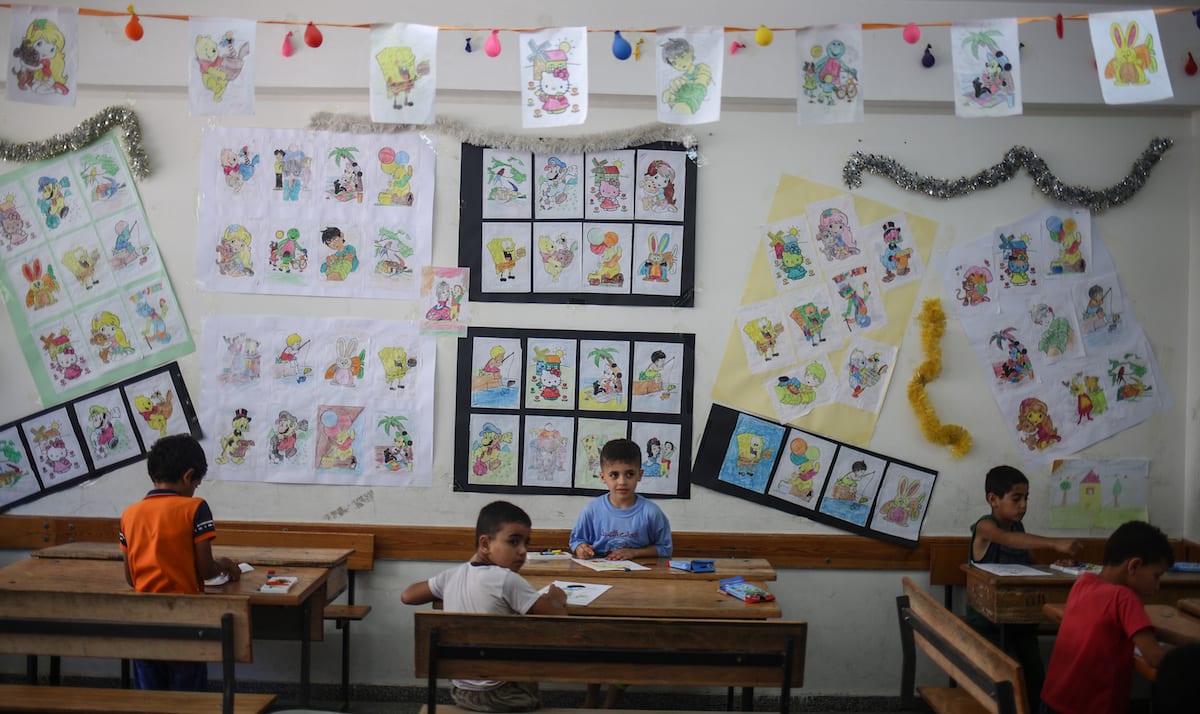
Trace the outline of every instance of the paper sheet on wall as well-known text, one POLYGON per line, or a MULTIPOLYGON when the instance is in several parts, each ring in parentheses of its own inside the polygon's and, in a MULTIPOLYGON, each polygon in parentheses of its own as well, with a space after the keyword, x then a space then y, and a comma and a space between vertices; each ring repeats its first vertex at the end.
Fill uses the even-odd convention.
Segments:
POLYGON ((797 65, 803 70, 798 74, 799 88, 797 95, 797 119, 799 124, 855 123, 863 121, 863 69, 862 30, 860 24, 840 24, 811 27, 795 31, 797 65))
POLYGON ((371 31, 369 67, 370 83, 370 110, 372 120, 376 122, 404 124, 431 124, 436 118, 436 96, 438 27, 398 23, 390 25, 374 25, 371 31))
POLYGON ((223 479, 297 483, 351 484, 389 486, 429 486, 433 468, 433 396, 436 338, 419 335, 416 322, 298 317, 294 316, 213 316, 205 319, 201 377, 202 407, 200 414, 212 476, 223 479))
POLYGON ((57 404, 192 352, 193 342, 162 262, 124 156, 115 135, 110 133, 91 145, 0 176, 0 291, 43 404, 57 404))
POLYGON ((953 87, 956 116, 969 118, 1009 116, 1023 114, 1021 71, 1017 20, 1012 18, 953 24, 951 28, 951 45, 953 52, 953 87))
POLYGON ((188 22, 188 40, 185 47, 190 109, 192 116, 213 115, 255 114, 255 80, 257 56, 256 43, 256 22, 252 20, 191 17, 188 22))
POLYGON ((1088 19, 1095 61, 1103 97, 1106 103, 1117 104, 1146 102, 1173 97, 1173 92, 1165 62, 1170 58, 1163 48, 1154 10, 1139 10, 1104 13, 1090 13, 1088 19))
POLYGON ((1102 528, 1114 529, 1128 520, 1148 520, 1147 497, 1150 459, 1067 459, 1053 461, 1049 480, 1051 497, 1050 510, 1050 524, 1051 528, 1080 529, 1102 528))
MULTIPOLYGON (((765 361, 753 339, 743 330, 749 322, 733 325, 712 395, 715 401, 758 413, 793 417, 792 423, 862 446, 869 442, 882 399, 872 412, 834 401, 813 408, 804 416, 777 412, 774 405, 779 403, 778 380, 773 394, 769 376, 799 379, 817 355, 826 354, 834 369, 820 381, 813 374, 807 378, 818 391, 839 384, 848 355, 846 339, 860 335, 898 350, 918 293, 919 280, 882 282, 886 266, 878 249, 886 250, 890 241, 897 250, 910 250, 925 264, 938 228, 937 222, 837 189, 785 174, 780 180, 742 298, 742 306, 770 304, 774 311, 763 315, 784 329, 774 340, 781 355, 765 361), (889 232, 884 226, 898 214, 905 216, 910 234, 889 232), (805 277, 801 279, 795 258, 802 253, 805 277), (852 274, 838 283, 831 279, 830 267, 837 275, 852 274), (772 234, 779 236, 779 248, 772 246, 772 234), (799 281, 796 290, 782 280, 799 281), (779 359, 786 354, 794 356, 790 363, 779 359), (804 224, 792 232, 790 226, 804 224)), ((800 389, 800 385, 784 385, 783 389, 800 389)))
POLYGON ((656 29, 655 38, 656 48, 655 61, 658 101, 658 120, 665 123, 691 125, 718 121, 720 117, 724 47, 724 29, 720 27, 664 27, 656 29))
POLYGON ((196 250, 197 285, 204 290, 241 293, 415 299, 419 294, 421 267, 430 264, 436 156, 430 137, 416 133, 373 135, 291 130, 214 127, 206 131, 201 156, 200 217, 196 250))
POLYGON ((960 322, 981 364, 1008 431, 1029 463, 1048 464, 1135 425, 1170 406, 1170 392, 1159 381, 1160 374, 1152 349, 1123 292, 1111 256, 1094 231, 1090 215, 1078 209, 1052 208, 1029 216, 949 251, 943 272, 947 291, 957 295, 960 322), (1081 248, 1087 236, 1086 259, 1081 248))
POLYGON ((10 22, 9 71, 6 81, 5 98, 10 101, 59 106, 75 106, 77 94, 77 66, 79 54, 78 14, 76 9, 13 4, 10 14, 10 22))
POLYGON ((584 124, 588 111, 588 60, 586 27, 555 27, 532 32, 519 34, 520 81, 522 104, 522 126, 526 128, 553 127, 584 124))

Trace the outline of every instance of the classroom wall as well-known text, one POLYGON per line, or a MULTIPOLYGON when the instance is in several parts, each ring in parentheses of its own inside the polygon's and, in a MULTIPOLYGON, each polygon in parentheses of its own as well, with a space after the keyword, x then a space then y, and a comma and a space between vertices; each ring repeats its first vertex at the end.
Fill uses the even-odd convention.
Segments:
MULTIPOLYGON (((899 41, 898 31, 867 32, 867 74, 887 81, 870 85, 864 124, 800 128, 795 125, 793 85, 778 78, 791 71, 793 50, 782 32, 773 46, 727 57, 723 121, 695 129, 700 141, 696 306, 690 310, 474 304, 474 325, 575 329, 677 331, 696 333, 695 442, 699 442, 730 326, 756 245, 754 228, 766 219, 776 182, 783 172, 837 187, 847 155, 856 150, 890 155, 914 170, 951 179, 997 162, 1012 145, 1030 146, 1067 182, 1104 187, 1122 178, 1153 136, 1170 136, 1176 142, 1132 203, 1096 217, 1095 228, 1113 254, 1129 298, 1156 352, 1173 408, 1082 453, 1091 457, 1146 456, 1151 462, 1150 515, 1170 536, 1200 539, 1200 478, 1196 406, 1200 401, 1200 317, 1200 289, 1188 279, 1200 270, 1200 210, 1190 204, 1199 187, 1200 82, 1175 69, 1176 101, 1120 108, 1100 106, 1083 23, 1067 24, 1067 40, 1054 39, 1052 22, 1022 27, 1029 57, 1047 61, 1042 73, 1025 66, 1029 84, 1024 117, 959 121, 945 97, 950 81, 946 28, 927 30, 927 39, 942 38, 938 66, 921 71, 918 50, 899 41)), ((203 293, 196 290, 194 245, 201 128, 207 126, 304 127, 314 111, 366 114, 364 30, 326 29, 326 45, 283 61, 277 51, 284 28, 260 25, 258 114, 248 117, 189 117, 184 79, 183 23, 143 20, 148 35, 138 47, 124 41, 121 21, 82 18, 86 47, 113 61, 82 62, 80 102, 73 110, 0 102, 4 140, 31 140, 68 130, 106 105, 127 104, 138 112, 155 173, 137 184, 180 303, 196 338, 205 314, 304 314, 413 320, 416 303, 203 293)), ((1021 461, 964 335, 952 316, 943 344, 945 370, 929 390, 943 420, 967 425, 977 445, 960 461, 920 437, 903 389, 920 359, 919 331, 910 324, 870 448, 940 471, 924 533, 961 535, 984 510, 981 474, 994 464, 1021 461)), ((897 572, 783 571, 775 587, 786 615, 811 622, 805 693, 894 694, 900 671, 893 599, 900 589, 897 572)), ((373 498, 335 519, 348 523, 468 525, 490 495, 451 492, 456 342, 439 337, 434 481, 427 490, 206 481, 202 491, 219 519, 319 522, 369 491, 373 498)), ((832 21, 934 21, 1045 13, 1034 3, 862 2, 835 9, 799 11, 783 0, 689 6, 616 2, 601 7, 513 9, 473 0, 450 7, 418 8, 402 19, 439 25, 526 26, 581 24, 646 28, 669 24, 796 25, 832 21)), ((939 201, 902 191, 880 178, 867 176, 861 195, 941 222, 922 298, 943 296, 936 265, 948 248, 1049 205, 1027 177, 963 199, 939 201)), ((374 684, 415 684, 411 677, 410 612, 399 603, 399 590, 445 564, 392 560, 359 580, 359 600, 376 606, 366 626, 355 628, 355 681, 374 684)), ((468 124, 520 132, 512 83, 516 37, 507 34, 500 59, 461 52, 461 41, 442 33, 439 112, 468 124)), ((617 64, 608 51, 609 35, 591 35, 593 104, 587 125, 561 133, 611 132, 653 122, 651 59, 617 64)), ((676 531, 832 533, 836 530, 697 487, 690 500, 662 502, 676 531)), ((115 516, 149 487, 142 464, 15 509, 13 514, 115 516)), ((457 261, 458 144, 439 136, 434 264, 451 265, 457 261)), ((0 424, 41 409, 6 314, 0 318, 0 363, 10 365, 0 397, 0 424)), ((364 2, 337 18, 328 4, 302 1, 253 4, 256 17, 346 21, 399 20, 390 3, 364 2)), ((531 496, 518 499, 539 527, 568 528, 585 501, 579 497, 531 496)), ((243 678, 288 679, 293 669, 292 646, 256 642, 256 662, 243 678)), ((1026 526, 1044 533, 1051 492, 1045 469, 1031 468, 1032 496, 1026 526)), ((221 2, 138 4, 138 10, 245 16, 244 4, 221 2)), ((314 648, 315 681, 337 680, 337 645, 314 648)), ((1165 42, 1196 31, 1190 15, 1162 21, 1165 42)), ((180 360, 188 385, 199 400, 199 356, 180 360)), ((1076 3, 1068 10, 1112 9, 1107 3, 1076 3)), ((124 9, 124 4, 96 2, 88 6, 124 9)))

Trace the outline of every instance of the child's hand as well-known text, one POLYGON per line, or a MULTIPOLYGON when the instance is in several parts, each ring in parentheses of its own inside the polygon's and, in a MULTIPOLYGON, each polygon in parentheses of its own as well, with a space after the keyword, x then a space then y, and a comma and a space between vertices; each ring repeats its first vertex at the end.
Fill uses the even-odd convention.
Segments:
POLYGON ((1055 550, 1073 559, 1077 558, 1082 553, 1083 545, 1079 540, 1067 538, 1056 539, 1055 550))
POLYGON ((216 559, 216 563, 222 572, 227 576, 229 581, 237 581, 240 579, 241 571, 237 564, 230 559, 221 557, 216 559))
POLYGON ((583 543, 576 548, 574 555, 579 558, 584 559, 590 559, 595 556, 595 552, 591 544, 583 543))
POLYGON ((546 594, 549 598, 552 604, 556 607, 566 608, 567 596, 564 590, 563 590, 552 583, 549 586, 546 594))
POLYGON ((635 550, 627 548, 622 548, 611 551, 607 554, 606 559, 611 560, 630 560, 636 557, 635 550))

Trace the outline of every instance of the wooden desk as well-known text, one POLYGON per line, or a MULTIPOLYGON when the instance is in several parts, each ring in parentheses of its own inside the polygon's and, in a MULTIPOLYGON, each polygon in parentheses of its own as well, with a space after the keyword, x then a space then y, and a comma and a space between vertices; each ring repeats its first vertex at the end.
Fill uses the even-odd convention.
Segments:
POLYGON ((717 580, 739 575, 748 580, 759 582, 776 580, 776 571, 767 560, 751 558, 713 558, 715 572, 699 573, 669 568, 667 558, 636 561, 650 568, 649 570, 613 571, 597 571, 577 563, 570 559, 527 560, 521 570, 522 576, 549 576, 560 579, 575 580, 604 580, 624 578, 645 579, 717 580))
MULTIPOLYGON (((669 619, 676 618, 719 619, 778 619, 783 615, 777 601, 758 603, 747 603, 718 591, 715 581, 696 580, 638 579, 623 578, 609 583, 612 587, 587 606, 568 606, 569 614, 669 619)), ((525 578, 536 590, 559 578, 544 576, 534 576, 525 578)))
MULTIPOLYGON (((354 549, 266 546, 242 546, 213 544, 213 557, 226 557, 237 563, 248 563, 256 567, 265 566, 276 569, 279 574, 284 574, 277 566, 289 566, 323 568, 329 570, 325 586, 326 602, 333 600, 345 590, 348 582, 347 562, 354 553, 354 549)), ((94 560, 124 560, 119 544, 114 542, 75 542, 62 544, 33 551, 29 554, 36 558, 46 558, 94 560)))
POLYGON ((1200 598, 1186 598, 1178 600, 1177 605, 1178 609, 1190 616, 1200 618, 1200 598))
MULTIPOLYGON (((965 572, 967 603, 993 623, 1044 623, 1043 606, 1048 603, 1064 603, 1077 577, 1046 570, 1051 574, 1043 576, 999 576, 965 564, 961 568, 965 572)), ((1161 579, 1159 590, 1147 603, 1172 605, 1180 599, 1200 595, 1200 574, 1167 572, 1161 579)))
MULTIPOLYGON (((1159 641, 1174 645, 1183 645, 1200 641, 1200 622, 1183 614, 1176 608, 1169 605, 1155 604, 1147 604, 1145 607, 1155 630, 1155 636, 1159 641)), ((1065 607, 1065 603, 1050 603, 1043 606, 1043 613, 1055 623, 1061 623, 1065 607)))
MULTIPOLYGON (((320 608, 313 608, 313 602, 325 602, 325 586, 329 571, 325 568, 281 566, 274 568, 277 575, 291 575, 299 579, 287 593, 264 593, 257 590, 266 579, 266 569, 262 568, 243 574, 239 581, 204 589, 209 593, 247 596, 251 605, 253 637, 261 639, 299 640, 301 649, 300 680, 301 705, 307 705, 310 694, 310 645, 312 640, 323 638, 323 624, 320 608)), ((0 589, 27 591, 105 593, 110 592, 125 593, 133 591, 125 580, 123 563, 115 560, 69 559, 38 557, 17 561, 0 570, 0 589)))

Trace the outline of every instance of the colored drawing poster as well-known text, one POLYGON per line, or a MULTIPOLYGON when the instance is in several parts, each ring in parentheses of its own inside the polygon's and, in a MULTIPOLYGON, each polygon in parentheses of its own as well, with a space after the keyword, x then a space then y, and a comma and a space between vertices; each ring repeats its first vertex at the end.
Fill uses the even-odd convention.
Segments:
POLYGON ((212 115, 255 114, 255 70, 257 58, 255 20, 200 18, 192 17, 188 23, 188 41, 185 48, 187 69, 190 111, 193 116, 212 115))
POLYGON ((75 8, 54 8, 41 6, 13 5, 10 14, 11 27, 10 31, 9 64, 5 98, 10 101, 59 106, 75 106, 77 93, 76 69, 79 56, 78 14, 75 8))
POLYGON ((193 342, 169 281, 127 165, 115 135, 109 134, 87 147, 0 176, 0 208, 4 213, 0 240, 0 290, 43 404, 56 404, 192 352, 193 342))
POLYGON ((1112 529, 1129 520, 1148 520, 1147 495, 1150 459, 1129 458, 1106 460, 1078 459, 1054 460, 1049 479, 1051 496, 1050 511, 1050 526, 1054 528, 1075 529, 1112 529))
POLYGON ((41 488, 33 469, 31 456, 26 449, 16 425, 9 425, 0 430, 0 508, 21 500, 38 493, 41 488))
POLYGON ((206 130, 201 155, 200 216, 196 250, 197 285, 203 290, 240 293, 414 299, 419 296, 421 268, 430 264, 432 249, 432 219, 436 157, 431 141, 421 133, 349 134, 296 130, 213 127, 206 130))
POLYGON ((1153 9, 1104 13, 1089 13, 1088 20, 1096 67, 1103 97, 1106 103, 1113 104, 1148 102, 1172 97, 1173 93, 1166 64, 1170 57, 1164 50, 1153 9))
POLYGON ((686 499, 690 489, 692 384, 694 368, 694 336, 677 334, 488 328, 468 328, 467 338, 459 342, 454 490, 504 493, 582 495, 606 488, 600 478, 600 452, 612 439, 630 439, 639 447, 643 477, 639 493, 686 499))
POLYGON ((713 400, 757 414, 771 414, 813 432, 835 433, 848 444, 868 444, 888 385, 882 366, 900 348, 920 287, 920 280, 908 277, 924 270, 939 225, 926 218, 831 187, 784 174, 779 180, 764 232, 751 266, 712 392, 713 400), (863 337, 881 345, 863 353, 872 358, 879 352, 878 380, 868 364, 859 398, 848 377, 849 340, 863 337), (830 398, 829 389, 845 383, 844 399, 830 398), (888 237, 897 249, 885 264, 888 237), (910 249, 906 264, 899 253, 910 249), (888 232, 891 227, 900 228, 900 236, 888 232), (884 282, 890 265, 893 279, 884 282))
POLYGON ((713 403, 697 454, 693 482, 721 493, 858 534, 909 546, 918 542, 937 472, 864 449, 855 448, 834 438, 780 424, 713 403))
POLYGON ((376 122, 403 124, 430 124, 436 119, 436 68, 438 28, 433 26, 397 23, 389 25, 374 25, 371 30, 369 70, 370 74, 370 108, 372 120, 376 122))
POLYGON ((1102 241, 1093 233, 1090 216, 1056 209, 1037 213, 997 230, 994 235, 953 249, 942 276, 948 290, 961 297, 958 308, 961 324, 983 368, 983 379, 989 385, 1011 437, 1029 464, 1049 464, 1143 421, 1171 404, 1170 392, 1159 380, 1159 369, 1151 347, 1125 295, 1111 257, 1102 241), (1008 243, 1008 255, 1000 249, 991 272, 980 248, 986 240, 997 246, 995 234, 1008 243), (995 281, 990 283, 985 276, 995 274, 995 281))
POLYGON ((205 320, 202 369, 202 408, 200 415, 212 475, 229 480, 391 486, 427 486, 431 483, 433 463, 433 390, 436 338, 421 335, 415 322, 276 316, 214 316, 205 320))
POLYGON ((691 125, 719 121, 724 51, 724 29, 720 27, 663 27, 655 31, 655 61, 658 101, 658 120, 665 123, 691 125))
POLYGON ((466 298, 466 290, 468 283, 467 268, 424 266, 422 272, 420 310, 424 315, 421 325, 421 333, 448 334, 460 337, 465 336, 468 322, 469 304, 466 298))
POLYGON ((1016 19, 1010 18, 952 24, 951 29, 951 45, 953 53, 953 87, 956 115, 960 117, 996 117, 1018 115, 1023 112, 1018 32, 1016 19))
POLYGON ((862 73, 863 69, 862 27, 857 24, 840 24, 806 28, 796 31, 797 65, 803 69, 798 76, 797 117, 799 124, 855 123, 863 121, 862 73))
POLYGON ((554 127, 581 124, 586 120, 588 109, 588 72, 587 27, 556 27, 519 34, 519 48, 522 107, 522 125, 526 128, 554 127))

